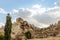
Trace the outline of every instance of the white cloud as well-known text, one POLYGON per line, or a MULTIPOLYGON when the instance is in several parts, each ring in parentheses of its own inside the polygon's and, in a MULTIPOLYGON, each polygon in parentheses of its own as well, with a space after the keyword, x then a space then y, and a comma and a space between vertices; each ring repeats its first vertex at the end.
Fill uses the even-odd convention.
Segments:
POLYGON ((39 14, 41 14, 45 12, 46 10, 47 9, 38 4, 35 5, 34 4, 32 8, 35 10, 33 11, 35 11, 39 14))
POLYGON ((14 9, 11 11, 11 14, 16 14, 21 17, 31 17, 38 14, 40 15, 46 11, 46 9, 38 4, 34 5, 33 4, 32 8, 19 8, 18 10, 14 9))
POLYGON ((58 3, 54 2, 55 5, 58 3))
POLYGON ((32 17, 34 18, 39 22, 43 24, 49 25, 50 24, 57 22, 59 19, 60 21, 60 8, 58 7, 59 8, 54 8, 50 9, 44 13, 40 15, 36 15, 32 17))
POLYGON ((60 8, 57 8, 50 10, 46 13, 49 13, 49 15, 55 18, 60 17, 60 8))
MULTIPOLYGON (((31 23, 37 26, 41 26, 42 29, 42 26, 40 24, 42 24, 42 23, 40 23, 37 20, 32 17, 36 15, 40 15, 43 14, 46 10, 44 7, 41 6, 38 4, 32 6, 32 8, 20 8, 16 10, 16 9, 14 9, 11 11, 11 14, 14 14, 21 17, 24 18, 29 21, 31 23)), ((44 24, 43 24, 44 25, 44 24)), ((44 26, 45 27, 45 26, 44 26)))
POLYGON ((7 14, 7 13, 4 9, 0 8, 0 13, 7 14))
POLYGON ((41 28, 43 27, 47 27, 49 25, 58 21, 59 19, 60 21, 60 0, 58 0, 54 3, 56 6, 52 8, 48 8, 48 10, 45 10, 47 9, 41 6, 43 5, 36 4, 31 7, 33 8, 24 8, 16 10, 15 9, 15 13, 19 16, 20 16, 26 19, 28 22, 33 24, 41 28), (18 13, 16 13, 16 12, 17 12, 18 13))
MULTIPOLYGON (((56 6, 52 8, 48 8, 48 10, 45 10, 47 9, 38 4, 37 4, 35 5, 34 5, 30 8, 25 8, 13 9, 10 13, 21 17, 26 19, 28 22, 33 24, 41 28, 44 27, 48 26, 50 24, 54 23, 59 20, 60 20, 60 7, 56 6)), ((0 11, 0 13, 4 12, 5 13, 4 11, 6 10, 2 11, 0 11)), ((15 21, 14 19, 13 22, 15 21)))
POLYGON ((43 23, 38 22, 35 18, 26 18, 26 19, 29 23, 33 24, 37 27, 41 28, 45 28, 49 26, 48 25, 43 23))
POLYGON ((31 13, 30 9, 24 8, 23 9, 21 8, 19 9, 14 11, 14 9, 11 13, 12 15, 12 13, 21 17, 25 18, 31 15, 31 13))
POLYGON ((3 25, 4 27, 4 23, 0 22, 0 29, 3 25))
POLYGON ((14 9, 10 12, 12 12, 12 14, 14 14, 18 12, 18 10, 14 9))
MULTIPOLYGON (((56 21, 60 20, 60 7, 58 7, 57 5, 55 7, 52 8, 48 8, 48 10, 46 10, 47 9, 38 4, 32 6, 32 8, 22 8, 22 9, 18 9, 17 11, 15 8, 13 12, 15 13, 15 15, 21 16, 19 16, 25 18, 29 22, 37 26, 42 28, 42 27, 45 27, 53 23, 55 23, 56 21)), ((56 4, 56 3, 55 3, 56 4)))
POLYGON ((56 6, 52 8, 48 8, 47 11, 59 8, 60 7, 56 6))
POLYGON ((38 9, 42 6, 38 4, 35 4, 35 6, 34 4, 32 8, 38 8, 38 9))
POLYGON ((50 8, 49 7, 47 11, 44 7, 43 7, 40 5, 36 4, 35 6, 34 4, 32 8, 20 8, 17 10, 15 9, 11 12, 16 13, 14 14, 24 18, 31 23, 37 26, 43 28, 41 27, 45 27, 49 25, 50 24, 54 23, 59 20, 60 16, 60 7, 54 6, 56 7, 50 8))
POLYGON ((57 2, 57 6, 59 6, 60 8, 60 0, 55 1, 57 2))

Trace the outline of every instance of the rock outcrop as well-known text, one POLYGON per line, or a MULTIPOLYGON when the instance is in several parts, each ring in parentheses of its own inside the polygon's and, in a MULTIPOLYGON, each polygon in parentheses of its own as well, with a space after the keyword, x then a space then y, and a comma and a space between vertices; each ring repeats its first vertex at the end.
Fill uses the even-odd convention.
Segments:
MULTIPOLYGON (((28 31, 30 31, 32 38, 43 38, 52 37, 56 37, 56 36, 60 37, 60 21, 58 21, 58 23, 53 24, 46 28, 38 28, 33 25, 28 23, 27 21, 22 19, 23 18, 18 18, 17 17, 16 22, 15 21, 12 25, 12 31, 11 36, 12 40, 23 39, 25 39, 26 38, 24 33, 28 31)), ((4 33, 3 29, 0 29, 1 32, 3 33, 4 33), (1 31, 1 30, 2 30, 3 31, 1 31)))

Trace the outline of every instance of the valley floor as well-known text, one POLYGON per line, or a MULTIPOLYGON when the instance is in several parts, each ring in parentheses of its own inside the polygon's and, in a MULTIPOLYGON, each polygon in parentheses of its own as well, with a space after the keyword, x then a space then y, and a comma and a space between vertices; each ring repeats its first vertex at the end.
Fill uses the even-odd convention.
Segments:
POLYGON ((51 37, 49 38, 44 38, 32 39, 28 39, 31 40, 60 40, 60 37, 51 37))

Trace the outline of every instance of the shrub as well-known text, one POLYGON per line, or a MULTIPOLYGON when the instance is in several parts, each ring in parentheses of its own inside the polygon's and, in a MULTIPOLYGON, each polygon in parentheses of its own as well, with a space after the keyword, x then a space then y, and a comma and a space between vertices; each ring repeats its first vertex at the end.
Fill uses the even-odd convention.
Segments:
POLYGON ((4 35, 2 34, 0 34, 0 40, 3 40, 4 39, 4 35))
POLYGON ((27 39, 31 39, 31 33, 29 31, 25 33, 25 35, 27 39))

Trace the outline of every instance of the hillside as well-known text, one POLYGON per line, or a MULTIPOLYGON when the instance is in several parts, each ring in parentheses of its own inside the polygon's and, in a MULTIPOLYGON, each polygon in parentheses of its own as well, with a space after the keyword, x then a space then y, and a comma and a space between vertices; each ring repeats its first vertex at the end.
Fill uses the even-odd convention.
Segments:
MULTIPOLYGON (((12 26, 12 33, 11 34, 12 40, 14 40, 18 38, 24 39, 25 37, 24 33, 28 31, 30 31, 32 38, 42 38, 55 37, 59 37, 60 35, 60 21, 57 22, 59 23, 51 24, 49 27, 45 28, 38 28, 31 24, 30 24, 25 20, 21 18, 17 18, 16 20, 17 21, 13 23, 12 26)), ((3 28, 0 29, 1 31, 2 29, 2 33, 4 33, 3 28)))
POLYGON ((30 31, 32 36, 32 38, 42 38, 53 37, 60 36, 60 21, 57 21, 59 22, 53 25, 52 23, 49 27, 45 28, 38 28, 31 24, 30 24, 26 21, 21 18, 17 18, 16 21, 17 22, 14 22, 12 26, 13 28, 12 27, 13 31, 12 29, 13 33, 12 31, 13 35, 15 32, 16 37, 17 35, 21 36, 25 36, 24 35, 23 31, 24 32, 30 31))

